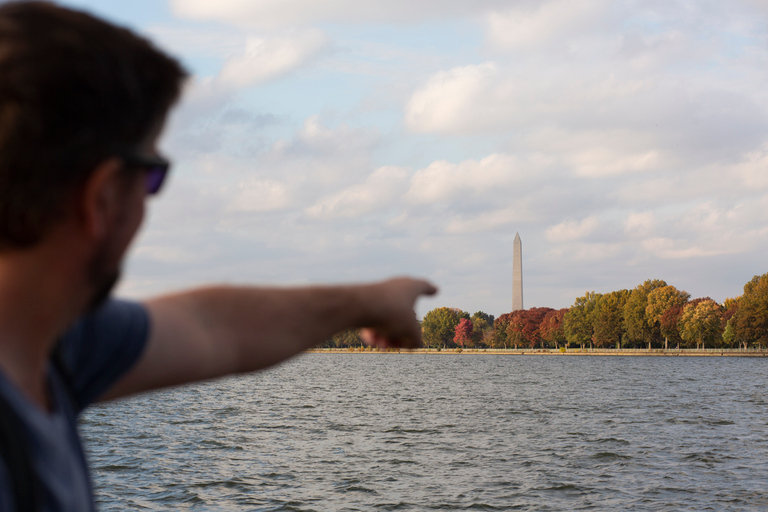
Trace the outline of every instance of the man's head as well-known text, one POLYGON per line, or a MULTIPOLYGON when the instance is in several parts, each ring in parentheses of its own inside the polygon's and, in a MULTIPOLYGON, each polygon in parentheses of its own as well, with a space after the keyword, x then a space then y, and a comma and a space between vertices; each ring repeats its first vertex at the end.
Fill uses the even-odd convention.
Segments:
MULTIPOLYGON (((185 74, 178 62, 159 51, 146 40, 125 29, 114 26, 90 15, 44 2, 13 2, 0 5, 0 251, 30 247, 38 243, 60 216, 68 200, 78 194, 101 163, 113 157, 122 157, 124 162, 135 156, 160 125, 179 94, 185 74)), ((124 165, 124 173, 136 172, 134 166, 124 165)))

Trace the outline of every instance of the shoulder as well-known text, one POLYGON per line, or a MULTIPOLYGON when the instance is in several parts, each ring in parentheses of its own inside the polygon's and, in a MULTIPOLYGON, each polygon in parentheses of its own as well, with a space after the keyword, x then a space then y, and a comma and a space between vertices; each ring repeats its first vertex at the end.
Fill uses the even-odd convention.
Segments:
POLYGON ((136 302, 112 299, 106 302, 102 307, 77 321, 60 339, 60 355, 67 369, 77 401, 84 406, 94 401, 118 379, 128 371, 139 358, 147 342, 150 326, 149 314, 143 304, 136 302))
POLYGON ((139 334, 147 329, 148 315, 145 306, 139 302, 111 299, 106 302, 99 308, 82 317, 72 325, 65 335, 64 339, 80 338, 85 339, 100 335, 106 331, 113 335, 115 331, 127 334, 139 334))
POLYGON ((149 316, 145 307, 141 303, 119 300, 109 300, 103 306, 75 322, 60 339, 61 351, 65 361, 73 371, 82 370, 89 365, 102 363, 103 359, 126 354, 140 347, 147 339, 149 328, 149 316))

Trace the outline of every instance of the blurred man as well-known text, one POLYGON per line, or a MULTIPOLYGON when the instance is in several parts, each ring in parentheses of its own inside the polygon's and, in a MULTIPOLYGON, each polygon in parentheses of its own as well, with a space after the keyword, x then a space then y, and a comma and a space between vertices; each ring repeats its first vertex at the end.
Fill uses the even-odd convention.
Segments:
POLYGON ((289 358, 347 328, 361 328, 368 343, 383 347, 416 347, 420 342, 420 329, 412 308, 420 295, 435 293, 435 287, 424 281, 403 278, 363 285, 274 288, 215 286, 168 295, 140 303, 110 300, 109 293, 118 278, 123 256, 141 224, 147 197, 158 192, 170 166, 155 147, 167 113, 178 97, 185 74, 178 63, 135 34, 83 13, 40 2, 13 2, 0 5, 0 511, 23 510, 85 511, 94 509, 88 473, 76 429, 76 417, 88 404, 148 390, 263 368, 289 358))

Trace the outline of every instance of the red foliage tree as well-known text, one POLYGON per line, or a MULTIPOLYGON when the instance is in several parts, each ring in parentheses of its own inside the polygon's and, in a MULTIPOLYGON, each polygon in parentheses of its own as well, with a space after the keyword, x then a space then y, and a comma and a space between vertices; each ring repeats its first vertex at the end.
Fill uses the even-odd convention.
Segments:
POLYGON ((666 310, 659 318, 660 332, 665 338, 665 346, 669 343, 676 344, 678 348, 682 340, 679 333, 678 324, 683 312, 683 306, 677 305, 666 310))
POLYGON ((539 332, 542 342, 550 344, 557 348, 561 345, 565 346, 566 342, 564 327, 564 319, 565 315, 568 311, 568 307, 558 310, 552 310, 545 315, 539 327, 539 332))
POLYGON ((552 308, 544 307, 538 308, 531 308, 527 310, 520 310, 513 312, 507 329, 508 337, 515 345, 519 344, 534 348, 541 345, 541 335, 539 329, 542 322, 548 313, 554 311, 552 308))
POLYGON ((462 318, 458 324, 456 325, 454 338, 453 340, 455 344, 463 348, 466 346, 471 346, 473 343, 472 333, 473 335, 473 325, 470 319, 462 318))

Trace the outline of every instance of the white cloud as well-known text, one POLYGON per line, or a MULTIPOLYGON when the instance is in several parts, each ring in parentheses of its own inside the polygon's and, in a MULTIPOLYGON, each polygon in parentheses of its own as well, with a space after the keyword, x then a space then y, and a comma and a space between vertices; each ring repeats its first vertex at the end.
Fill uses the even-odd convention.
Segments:
MULTIPOLYGON (((538 132, 558 132, 562 137, 546 140, 547 147, 564 146, 574 137, 592 139, 593 147, 579 147, 583 152, 602 151, 604 156, 596 155, 599 160, 614 159, 610 153, 619 141, 622 161, 619 166, 585 162, 582 172, 595 175, 614 174, 620 169, 642 170, 659 166, 673 151, 687 159, 711 160, 729 153, 731 157, 753 147, 767 131, 765 119, 768 102, 761 90, 753 87, 746 91, 744 82, 717 83, 704 73, 693 87, 676 78, 655 80, 652 75, 639 76, 620 62, 616 63, 616 73, 609 72, 612 62, 604 60, 598 70, 580 69, 578 63, 565 63, 550 74, 540 68, 529 73, 493 63, 460 67, 438 72, 414 91, 404 108, 404 122, 412 132, 454 136, 517 133, 535 137, 538 132)), ((744 80, 752 80, 754 85, 756 78, 744 75, 744 80)))
POLYGON ((411 179, 411 185, 405 196, 406 200, 414 204, 425 204, 476 196, 510 184, 523 179, 522 170, 517 160, 512 156, 500 154, 493 154, 479 161, 469 160, 456 164, 444 161, 436 161, 425 168, 417 171, 411 179))
POLYGON ((231 211, 263 212, 283 209, 291 204, 290 194, 285 185, 276 181, 254 178, 241 182, 237 187, 237 191, 231 200, 230 207, 231 211))
POLYGON ((216 80, 226 85, 238 88, 254 86, 282 76, 311 62, 329 46, 329 40, 323 32, 316 30, 312 30, 287 36, 266 37, 248 36, 245 45, 245 49, 242 55, 228 59, 224 64, 216 80))
POLYGON ((429 20, 480 15, 490 9, 506 7, 509 3, 504 0, 475 0, 471 2, 464 0, 421 0, 417 2, 406 0, 372 0, 364 2, 352 0, 328 0, 320 2, 312 0, 171 0, 171 7, 176 14, 189 19, 222 21, 234 24, 264 28, 323 23, 329 22, 334 23, 411 23, 429 20))
POLYGON ((365 183, 352 186, 323 198, 304 211, 309 217, 327 220, 338 218, 354 218, 387 207, 397 200, 406 187, 407 173, 401 168, 388 166, 376 169, 367 179, 365 183))
POLYGON ((503 104, 511 98, 505 98, 502 91, 498 91, 495 85, 500 79, 497 68, 492 62, 479 65, 464 66, 436 73, 423 87, 413 93, 405 109, 405 118, 407 126, 415 132, 433 132, 464 133, 485 127, 493 127, 507 111, 503 104))
POLYGON ((375 130, 365 129, 354 129, 342 123, 334 128, 329 128, 323 123, 318 115, 312 115, 305 120, 301 129, 298 133, 295 142, 284 148, 299 153, 310 151, 322 154, 332 154, 365 151, 369 151, 377 144, 379 136, 375 130))
POLYGON ((741 177, 745 186, 752 190, 759 189, 765 189, 768 185, 768 144, 760 148, 745 155, 742 161, 732 166, 725 172, 741 177))
POLYGON ((557 246, 550 250, 547 254, 548 259, 556 261, 560 260, 565 261, 588 262, 603 262, 617 257, 625 249, 621 243, 574 243, 557 246))
POLYGON ((499 209, 488 209, 476 215, 455 215, 449 219, 445 227, 445 232, 454 235, 468 235, 497 230, 501 228, 512 228, 516 225, 525 225, 537 220, 530 202, 520 198, 514 205, 499 209))
POLYGON ((667 259, 679 259, 698 258, 732 253, 739 251, 725 246, 721 246, 717 249, 710 249, 696 245, 692 245, 689 241, 681 240, 683 241, 659 237, 644 240, 642 245, 645 250, 660 258, 667 259))
POLYGON ((640 245, 650 256, 663 259, 675 259, 702 258, 723 255, 743 254, 755 250, 768 233, 768 215, 762 209, 768 200, 768 196, 741 201, 730 207, 706 201, 666 211, 635 213, 629 215, 624 223, 626 234, 634 239, 639 239, 640 245))
POLYGON ((154 41, 174 54, 180 56, 193 55, 197 58, 203 57, 214 58, 228 58, 242 52, 244 42, 246 34, 240 30, 208 28, 202 31, 199 27, 192 27, 183 25, 157 24, 149 27, 145 30, 154 41))
POLYGON ((271 179, 290 184, 290 188, 297 192, 296 199, 303 203, 302 208, 309 204, 313 204, 321 197, 357 181, 369 173, 373 167, 372 154, 380 142, 381 137, 376 130, 368 128, 355 128, 342 123, 330 127, 321 120, 320 116, 314 115, 307 118, 290 138, 282 138, 273 142, 269 149, 259 154, 256 165, 262 174, 267 173, 271 179))
POLYGON ((209 72, 197 77, 197 89, 202 84, 215 88, 218 92, 254 86, 282 77, 293 71, 309 65, 330 48, 331 40, 325 32, 314 28, 299 30, 294 28, 278 31, 263 31, 257 32, 245 29, 233 28, 224 29, 218 28, 195 29, 174 25, 155 25, 148 30, 149 34, 175 55, 193 55, 195 59, 206 58, 213 62, 222 61, 221 67, 215 75, 209 72))
POLYGON ((633 212, 628 215, 624 223, 625 232, 630 236, 647 236, 652 233, 656 229, 655 212, 633 212))
POLYGON ((755 73, 765 62, 764 40, 754 36, 761 30, 757 21, 748 22, 744 12, 734 12, 708 3, 704 5, 668 2, 672 5, 595 0, 578 3, 556 0, 520 5, 488 14, 487 35, 496 47, 512 53, 498 53, 492 61, 437 71, 413 91, 404 108, 404 122, 412 132, 454 137, 505 134, 518 140, 525 138, 526 149, 557 156, 574 174, 595 178, 641 173, 682 172, 717 161, 733 161, 765 140, 768 97, 761 91, 767 73, 755 73), (740 30, 733 37, 746 33, 754 40, 735 44, 717 21, 740 30), (739 45, 755 49, 741 55, 734 49, 739 45))
POLYGON ((567 0, 540 1, 531 6, 524 3, 508 10, 492 12, 487 15, 488 35, 490 41, 497 47, 509 50, 520 50, 530 51, 533 46, 550 43, 553 39, 563 40, 575 34, 582 33, 596 25, 605 23, 606 13, 612 4, 607 0, 584 0, 577 2, 567 0))
POLYGON ((568 220, 547 228, 545 235, 547 239, 552 242, 561 242, 577 240, 584 238, 594 232, 599 226, 599 221, 595 216, 591 216, 579 221, 568 220))
POLYGON ((623 152, 606 148, 593 148, 578 153, 571 158, 575 172, 580 175, 588 177, 599 177, 659 169, 660 156, 658 151, 652 150, 637 154, 627 154, 623 152))

